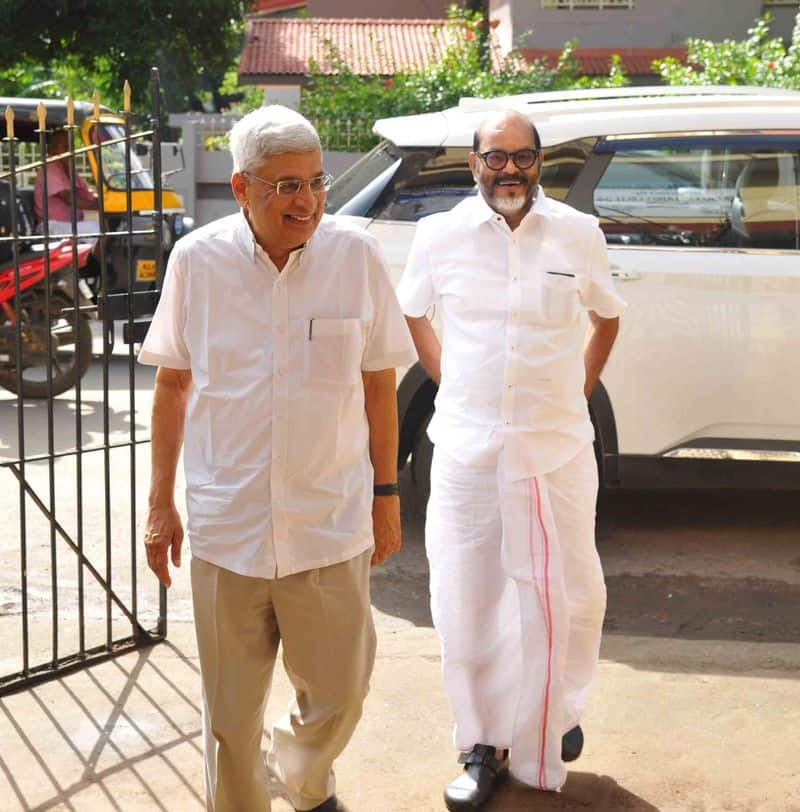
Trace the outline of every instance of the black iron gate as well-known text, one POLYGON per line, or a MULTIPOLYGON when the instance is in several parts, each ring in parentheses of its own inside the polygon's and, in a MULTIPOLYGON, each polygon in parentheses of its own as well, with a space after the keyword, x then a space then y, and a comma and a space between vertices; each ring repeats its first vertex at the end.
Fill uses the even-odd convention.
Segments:
POLYGON ((147 128, 136 130, 126 82, 122 114, 92 103, 5 99, 0 174, 0 392, 0 502, 5 514, 0 550, 0 696, 127 651, 163 640, 166 634, 166 592, 146 572, 137 541, 137 524, 149 461, 147 427, 137 421, 137 396, 140 415, 149 411, 141 400, 149 395, 148 370, 137 369, 134 344, 142 338, 147 322, 140 319, 153 311, 169 248, 176 237, 175 207, 165 219, 161 179, 158 70, 152 70, 152 108, 147 128), (96 185, 96 200, 80 177, 82 169, 96 185), (94 209, 97 219, 83 219, 84 212, 94 209), (70 187, 55 194, 66 176, 70 187))

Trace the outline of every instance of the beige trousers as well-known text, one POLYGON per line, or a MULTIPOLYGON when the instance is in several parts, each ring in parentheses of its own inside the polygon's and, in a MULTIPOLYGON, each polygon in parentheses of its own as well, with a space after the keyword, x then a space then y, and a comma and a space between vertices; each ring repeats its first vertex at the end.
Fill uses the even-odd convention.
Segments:
POLYGON ((191 574, 195 620, 203 686, 203 723, 207 809, 211 812, 264 812, 270 808, 265 769, 260 749, 266 705, 279 643, 283 644, 283 664, 295 690, 295 699, 286 716, 273 726, 268 762, 296 809, 307 810, 317 806, 336 791, 332 763, 347 744, 360 717, 374 661, 376 640, 370 606, 369 577, 371 550, 345 562, 276 579, 247 577, 192 557, 191 574))

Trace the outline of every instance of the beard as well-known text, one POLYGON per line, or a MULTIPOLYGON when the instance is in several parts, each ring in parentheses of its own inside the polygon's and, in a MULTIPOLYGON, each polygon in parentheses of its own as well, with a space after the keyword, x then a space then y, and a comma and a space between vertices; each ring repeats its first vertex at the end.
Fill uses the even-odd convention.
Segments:
POLYGON ((526 195, 522 194, 511 197, 501 197, 494 195, 490 197, 488 202, 491 208, 501 214, 508 215, 514 215, 519 213, 526 205, 528 200, 526 195))
POLYGON ((530 207, 538 190, 538 185, 534 186, 526 176, 514 174, 494 179, 486 195, 487 202, 491 208, 500 214, 513 216, 530 207), (521 185, 517 191, 512 195, 496 193, 502 182, 509 180, 518 181, 521 185))

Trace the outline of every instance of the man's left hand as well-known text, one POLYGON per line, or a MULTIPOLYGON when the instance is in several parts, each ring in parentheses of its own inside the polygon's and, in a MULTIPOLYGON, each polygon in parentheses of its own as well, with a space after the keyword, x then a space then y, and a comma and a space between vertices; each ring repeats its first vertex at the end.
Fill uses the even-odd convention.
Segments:
POLYGON ((373 501, 373 507, 372 511, 375 548, 371 560, 371 565, 375 566, 384 563, 389 557, 401 548, 400 496, 392 496, 374 496, 373 501))

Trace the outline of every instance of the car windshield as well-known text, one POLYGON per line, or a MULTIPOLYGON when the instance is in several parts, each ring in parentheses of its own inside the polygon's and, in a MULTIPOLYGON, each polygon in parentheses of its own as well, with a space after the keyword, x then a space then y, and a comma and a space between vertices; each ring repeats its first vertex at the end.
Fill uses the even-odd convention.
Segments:
MULTIPOLYGON (((104 144, 102 152, 103 173, 109 188, 124 190, 126 186, 126 145, 124 141, 116 139, 124 139, 125 131, 123 125, 113 124, 102 124, 95 127, 92 131, 92 140, 96 142, 98 132, 100 142, 104 144)), ((130 154, 130 170, 131 174, 130 183, 131 189, 153 189, 154 185, 150 171, 143 166, 131 145, 130 154)))
POLYGON ((326 212, 334 213, 379 177, 398 161, 399 155, 395 146, 389 142, 383 141, 335 180, 327 195, 326 212))

